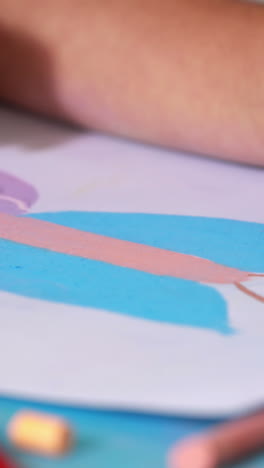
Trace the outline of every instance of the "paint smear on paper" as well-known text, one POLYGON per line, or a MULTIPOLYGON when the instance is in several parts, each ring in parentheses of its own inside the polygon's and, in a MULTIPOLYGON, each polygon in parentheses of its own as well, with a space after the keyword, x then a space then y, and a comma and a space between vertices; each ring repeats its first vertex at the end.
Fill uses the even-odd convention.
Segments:
POLYGON ((35 202, 38 198, 38 194, 34 187, 30 184, 14 176, 0 170, 0 212, 5 213, 16 215, 22 214, 26 213, 35 202))
MULTIPOLYGON (((94 307, 138 318, 213 330, 223 333, 231 333, 228 323, 227 306, 223 298, 215 289, 192 281, 164 276, 159 276, 102 262, 45 250, 0 239, 0 289, 30 297, 88 307, 94 307)), ((158 248, 200 257, 243 271, 264 272, 264 250, 259 248, 264 242, 264 225, 218 219, 163 215, 69 212, 35 214, 30 217, 63 226, 158 248)))
POLYGON ((48 251, 8 241, 2 240, 0 244, 1 255, 0 274, 0 289, 21 295, 51 301, 101 309, 138 318, 180 325, 210 329, 223 333, 230 333, 225 302, 217 291, 207 286, 202 286, 195 282, 174 278, 157 276, 131 269, 123 268, 106 263, 48 251))
POLYGON ((130 268, 156 275, 176 277, 188 280, 209 283, 232 283, 244 281, 248 278, 248 273, 214 263, 206 259, 146 245, 79 230, 41 220, 14 216, 1 213, 0 218, 0 238, 23 244, 56 252, 102 262, 126 268, 130 268))

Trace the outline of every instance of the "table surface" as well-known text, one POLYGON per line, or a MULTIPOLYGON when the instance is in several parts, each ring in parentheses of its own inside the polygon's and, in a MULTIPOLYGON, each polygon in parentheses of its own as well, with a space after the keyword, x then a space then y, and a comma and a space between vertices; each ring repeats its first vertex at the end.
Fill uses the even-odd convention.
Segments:
MULTIPOLYGON (((0 398, 0 438, 3 448, 7 449, 17 462, 24 468, 104 468, 166 468, 166 454, 171 446, 178 440, 188 435, 204 430, 217 423, 217 421, 207 421, 180 418, 94 410, 81 408, 73 408, 15 400, 8 398, 0 398), (27 408, 55 413, 64 417, 71 423, 76 435, 76 446, 72 453, 64 458, 56 460, 42 458, 22 453, 10 446, 5 434, 7 424, 11 416, 17 411, 27 408)), ((264 468, 264 456, 260 456, 252 460, 239 464, 239 468, 264 468)))

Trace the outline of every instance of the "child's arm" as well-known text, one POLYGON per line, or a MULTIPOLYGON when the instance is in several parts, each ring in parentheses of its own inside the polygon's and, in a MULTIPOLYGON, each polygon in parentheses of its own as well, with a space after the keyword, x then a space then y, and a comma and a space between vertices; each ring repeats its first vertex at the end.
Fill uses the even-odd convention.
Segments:
POLYGON ((264 6, 243 3, 231 0, 2 0, 0 7, 0 98, 48 114, 59 116, 80 124, 160 144, 252 163, 264 164, 264 6))

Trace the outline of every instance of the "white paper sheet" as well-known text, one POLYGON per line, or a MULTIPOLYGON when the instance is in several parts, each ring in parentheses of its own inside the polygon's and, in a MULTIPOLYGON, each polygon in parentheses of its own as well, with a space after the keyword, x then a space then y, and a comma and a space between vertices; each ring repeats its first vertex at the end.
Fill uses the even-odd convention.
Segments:
MULTIPOLYGON (((52 257, 49 268, 36 274, 37 292, 31 294, 30 273, 15 273, 14 268, 23 268, 23 255, 18 253, 16 264, 7 265, 7 254, 12 260, 12 244, 0 240, 0 392, 71 403, 175 413, 224 414, 244 410, 264 402, 264 303, 243 292, 232 284, 205 284, 213 290, 226 313, 222 316, 231 332, 226 333, 216 327, 183 323, 179 324, 153 317, 131 316, 122 309, 114 311, 103 307, 82 306, 72 299, 63 281, 59 287, 66 290, 60 294, 60 300, 45 296, 44 274, 49 281, 53 270, 52 257), (24 281, 18 292, 16 281, 24 281)), ((39 193, 39 198, 30 209, 30 213, 87 212, 131 214, 135 221, 133 230, 137 229, 137 214, 143 214, 174 215, 177 222, 179 216, 210 218, 208 224, 200 225, 200 233, 193 231, 193 236, 205 236, 215 238, 217 225, 209 222, 213 218, 262 224, 255 235, 249 226, 249 238, 227 240, 235 252, 241 244, 241 257, 246 255, 245 264, 251 264, 251 248, 258 249, 260 269, 262 260, 264 266, 264 212, 263 208, 264 186, 264 172, 256 168, 245 167, 145 146, 91 133, 78 132, 2 109, 0 113, 0 170, 33 185, 39 193)), ((264 280, 260 277, 252 278, 249 289, 259 296, 264 295, 264 280)), ((203 307, 211 308, 212 318, 215 313, 214 304, 198 302, 196 316, 202 313, 203 307)), ((157 284, 168 290, 168 295, 174 294, 167 284, 168 279, 160 277, 157 284)), ((166 312, 166 294, 163 289, 161 307, 166 312)), ((231 227, 222 241, 237 231, 231 227)), ((81 285, 87 278, 71 278, 81 285)), ((93 303, 101 304, 100 299, 93 296, 93 303)), ((115 229, 116 216, 110 219, 115 229)), ((181 306, 175 295, 178 313, 181 306)), ((237 252, 237 261, 244 263, 237 252)), ((240 265, 227 264, 243 270, 240 265)))

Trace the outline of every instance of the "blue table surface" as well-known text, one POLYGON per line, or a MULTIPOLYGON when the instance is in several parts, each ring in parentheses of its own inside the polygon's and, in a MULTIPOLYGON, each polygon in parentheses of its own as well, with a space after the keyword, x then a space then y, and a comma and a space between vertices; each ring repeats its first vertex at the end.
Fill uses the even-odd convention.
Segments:
MULTIPOLYGON (((174 417, 154 416, 138 414, 96 410, 83 408, 74 408, 15 400, 8 398, 0 398, 0 440, 3 446, 23 468, 111 468, 166 468, 166 455, 170 447, 176 442, 186 436, 205 430, 218 422, 216 421, 178 418, 174 417), (62 416, 68 420, 74 429, 76 436, 76 442, 75 449, 66 457, 56 460, 37 457, 23 453, 10 446, 6 436, 6 425, 14 413, 25 408, 34 409, 47 412, 55 413, 62 416)), ((239 465, 239 468, 264 468, 264 456, 258 456, 239 465)))

